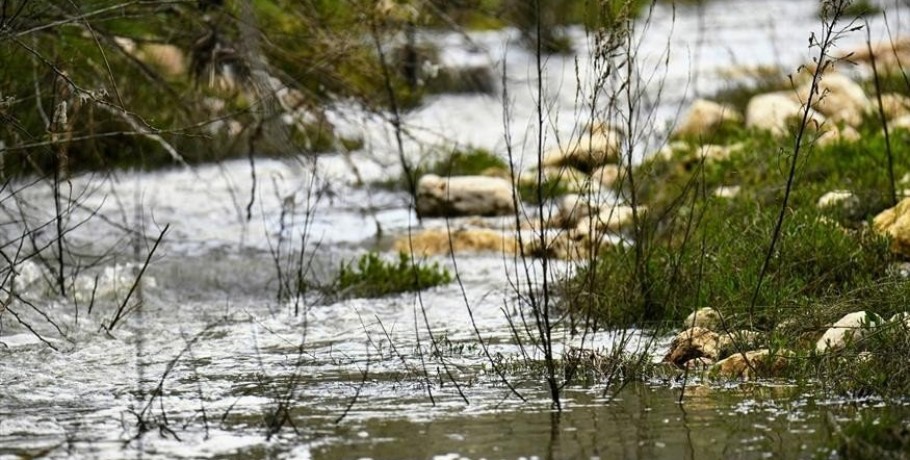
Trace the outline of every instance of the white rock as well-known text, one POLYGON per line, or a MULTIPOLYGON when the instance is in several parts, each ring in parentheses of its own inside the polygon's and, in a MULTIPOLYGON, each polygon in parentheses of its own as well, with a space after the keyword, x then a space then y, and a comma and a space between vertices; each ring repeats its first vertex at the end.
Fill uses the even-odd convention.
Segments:
POLYGON ((910 130, 910 115, 906 115, 895 119, 890 122, 889 127, 891 129, 897 129, 910 130))
POLYGON ((691 313, 683 322, 683 327, 686 328, 699 327, 714 331, 718 331, 722 327, 723 323, 722 317, 718 311, 709 307, 703 307, 691 313))
POLYGON ((851 211, 860 206, 860 200, 854 193, 844 190, 829 191, 820 197, 817 203, 817 207, 821 209, 831 208, 836 206, 847 211, 851 211))
MULTIPOLYGON (((857 127, 862 123, 863 115, 871 110, 872 104, 861 87, 850 78, 838 73, 829 73, 822 76, 817 85, 817 93, 812 97, 815 101, 812 107, 835 122, 843 122, 852 127, 857 127)), ((807 101, 812 83, 808 82, 799 89, 799 96, 801 101, 807 101)))
POLYGON ((713 190, 713 194, 715 197, 728 199, 736 197, 741 191, 741 186, 721 186, 713 190))
POLYGON ((578 234, 586 234, 610 232, 618 231, 633 224, 636 213, 640 220, 647 211, 646 207, 640 206, 636 208, 625 205, 604 205, 596 215, 591 215, 586 218, 579 218, 575 230, 578 234))
MULTIPOLYGON (((894 120, 905 116, 910 115, 910 98, 901 94, 895 93, 886 93, 881 96, 883 111, 887 120, 894 120)), ((878 106, 877 98, 874 103, 877 108, 878 106)))
POLYGON ((566 144, 546 153, 543 160, 543 166, 571 166, 586 171, 590 171, 604 165, 617 162, 619 158, 619 152, 621 140, 621 134, 611 129, 600 130, 571 139, 566 144))
MULTIPOLYGON (((755 128, 770 131, 777 136, 782 136, 789 133, 792 120, 800 121, 804 113, 804 107, 787 92, 778 92, 754 96, 749 102, 746 111, 746 127, 755 128)), ((814 110, 809 109, 809 118, 815 125, 820 126, 824 123, 825 117, 814 110)))
POLYGON ((733 124, 741 123, 743 117, 734 108, 711 101, 703 99, 699 99, 694 101, 680 123, 673 132, 673 137, 690 136, 706 136, 726 123, 733 124))
POLYGON ((417 197, 416 202, 418 215, 425 217, 486 216, 505 215, 513 213, 515 209, 513 201, 511 183, 507 180, 500 178, 481 176, 460 176, 448 178, 444 178, 434 175, 424 175, 417 184, 417 197))
POLYGON ((817 342, 816 349, 819 353, 841 350, 850 344, 861 340, 868 332, 870 328, 881 323, 880 318, 876 315, 863 311, 859 311, 845 315, 831 326, 817 342))

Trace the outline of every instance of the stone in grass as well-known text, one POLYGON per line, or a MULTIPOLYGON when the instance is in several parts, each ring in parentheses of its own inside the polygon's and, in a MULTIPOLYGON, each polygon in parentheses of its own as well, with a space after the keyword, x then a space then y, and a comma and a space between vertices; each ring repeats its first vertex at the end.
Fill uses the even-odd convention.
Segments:
MULTIPOLYGON (((789 133, 792 124, 801 120, 805 110, 801 103, 794 98, 792 93, 785 92, 763 94, 755 96, 749 101, 746 111, 746 127, 769 131, 776 136, 783 136, 789 133)), ((809 120, 815 126, 822 126, 826 118, 815 110, 809 109, 809 120)))
POLYGON ((722 317, 718 311, 709 307, 703 307, 691 313, 683 322, 683 327, 686 328, 699 327, 714 331, 722 329, 723 321, 722 317))
POLYGON ((828 192, 821 196, 817 202, 818 209, 836 209, 848 213, 855 213, 861 205, 859 197, 851 191, 843 190, 837 190, 828 192))
POLYGON ((672 137, 694 137, 707 136, 725 124, 734 125, 742 123, 743 116, 732 107, 708 100, 702 99, 697 99, 691 105, 688 111, 684 116, 681 123, 675 128, 672 137))
POLYGON ((788 357, 791 353, 784 350, 779 350, 773 353, 768 349, 760 349, 740 353, 736 353, 716 363, 710 370, 710 376, 718 378, 741 379, 749 379, 765 377, 779 377, 788 365, 788 357))
POLYGON ((718 334, 702 327, 693 327, 680 333, 671 340, 670 348, 662 361, 672 363, 678 367, 682 368, 685 363, 693 359, 704 357, 711 359, 717 359, 719 350, 718 346, 719 338, 718 334))
POLYGON ((446 178, 431 174, 421 177, 417 185, 417 195, 416 200, 417 214, 423 217, 493 216, 513 214, 515 210, 510 181, 501 178, 480 176, 458 176, 446 178))
POLYGON ((882 323, 882 319, 873 313, 869 313, 865 311, 860 311, 847 314, 832 325, 817 342, 816 347, 817 352, 822 353, 841 350, 852 344, 856 343, 862 340, 872 327, 876 326, 882 323))
POLYGON ((873 227, 877 232, 890 236, 891 244, 890 248, 893 253, 910 256, 910 198, 906 198, 893 207, 883 211, 873 219, 873 227))
POLYGON ((571 166, 587 173, 607 164, 614 164, 618 162, 619 158, 621 139, 621 133, 608 127, 592 131, 590 134, 585 134, 571 139, 563 145, 546 153, 543 162, 543 166, 558 167, 571 166))

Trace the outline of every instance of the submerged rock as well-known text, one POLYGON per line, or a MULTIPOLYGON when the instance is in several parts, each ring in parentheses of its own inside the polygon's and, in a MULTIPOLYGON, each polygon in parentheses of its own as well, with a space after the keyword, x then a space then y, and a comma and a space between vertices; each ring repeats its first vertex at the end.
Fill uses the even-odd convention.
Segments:
POLYGON ((736 353, 716 363, 710 371, 712 377, 749 379, 763 377, 779 377, 788 365, 788 357, 792 353, 785 351, 779 351, 773 353, 768 349, 760 349, 740 353, 736 353))
POLYGON ((831 326, 817 342, 816 347, 817 352, 822 353, 844 349, 849 345, 862 340, 871 328, 881 323, 881 319, 877 315, 863 311, 859 311, 845 315, 831 326))
POLYGON ((692 104, 680 123, 673 132, 673 137, 699 137, 708 135, 720 128, 725 124, 734 125, 742 122, 742 115, 732 107, 715 102, 703 99, 697 99, 692 104))
POLYGON ((682 368, 685 363, 693 359, 704 357, 711 359, 717 359, 719 350, 718 346, 719 334, 702 327, 693 327, 682 332, 675 336, 671 342, 669 351, 662 360, 665 362, 670 362, 682 368))
POLYGON ((722 317, 718 311, 709 307, 703 307, 689 314, 683 323, 683 328, 701 327, 713 331, 720 331, 724 323, 722 317))
POLYGON ((423 217, 491 216, 513 214, 515 211, 510 181, 500 178, 481 176, 461 176, 445 178, 434 175, 425 175, 418 181, 416 202, 417 214, 423 217))
POLYGON ((890 248, 892 252, 910 257, 910 198, 906 198, 895 206, 883 211, 873 219, 873 228, 878 232, 886 235, 890 237, 891 243, 890 248))
POLYGON ((427 255, 437 255, 468 252, 485 252, 516 253, 518 244, 515 237, 492 229, 474 228, 453 230, 450 232, 443 228, 441 229, 427 229, 409 236, 405 235, 397 239, 394 244, 395 251, 427 255))

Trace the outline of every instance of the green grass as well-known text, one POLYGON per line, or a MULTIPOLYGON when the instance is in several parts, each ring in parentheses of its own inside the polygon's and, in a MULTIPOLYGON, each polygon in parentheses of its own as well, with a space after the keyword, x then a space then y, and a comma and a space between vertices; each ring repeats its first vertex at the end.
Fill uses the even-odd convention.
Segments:
MULTIPOLYGON (((780 210, 792 144, 763 133, 740 130, 732 132, 723 141, 744 144, 727 159, 703 163, 686 159, 692 152, 682 152, 670 160, 650 159, 635 170, 638 199, 651 210, 644 221, 641 259, 636 259, 636 250, 628 245, 608 248, 594 265, 583 268, 567 290, 566 304, 590 306, 604 325, 623 326, 676 322, 697 307, 710 306, 732 316, 738 325, 745 325, 749 306, 780 210), (740 185, 741 193, 735 198, 716 198, 710 194, 716 187, 740 185)), ((756 327, 769 330, 792 313, 808 305, 830 306, 815 318, 819 324, 836 319, 861 296, 870 300, 863 308, 884 315, 897 311, 908 299, 909 288, 895 279, 888 268, 900 258, 890 253, 886 239, 873 233, 866 222, 891 204, 883 137, 871 127, 863 130, 863 141, 803 150, 798 164, 795 187, 788 206, 777 251, 759 291, 753 318, 756 327), (825 192, 847 189, 861 197, 855 209, 817 209, 816 202, 825 192)), ((892 138, 898 179, 910 169, 910 149, 906 132, 892 138)))
POLYGON ((436 263, 429 265, 423 265, 413 261, 407 253, 399 253, 396 261, 388 261, 383 259, 374 251, 361 256, 356 262, 342 263, 333 288, 342 297, 379 297, 397 293, 421 290, 451 282, 452 276, 447 270, 436 263))

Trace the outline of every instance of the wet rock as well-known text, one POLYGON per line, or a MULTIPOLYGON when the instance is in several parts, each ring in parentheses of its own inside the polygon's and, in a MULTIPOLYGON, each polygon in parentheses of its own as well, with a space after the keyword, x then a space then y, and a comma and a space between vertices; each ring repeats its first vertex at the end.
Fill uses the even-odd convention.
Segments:
POLYGON ((735 332, 727 333, 725 332, 719 333, 718 346, 718 353, 720 358, 726 357, 743 350, 753 348, 760 343, 762 337, 760 333, 756 331, 741 330, 735 332))
POLYGON ((889 236, 891 241, 890 250, 895 253, 910 256, 910 198, 906 198, 893 207, 883 211, 873 219, 873 227, 877 232, 889 236))
POLYGON ((748 379, 764 377, 779 377, 788 365, 788 357, 792 354, 784 350, 771 353, 769 349, 760 349, 740 353, 736 353, 716 363, 709 372, 714 377, 737 379, 748 379))
POLYGON ((742 115, 732 107, 715 102, 703 99, 697 99, 692 104, 680 123, 673 132, 672 137, 700 137, 708 135, 725 125, 733 125, 742 123, 742 115))
POLYGON ((696 358, 705 357, 712 359, 717 359, 718 355, 718 345, 719 335, 716 333, 701 327, 693 327, 680 333, 671 341, 670 348, 668 352, 663 359, 664 362, 670 362, 681 367, 688 361, 696 358))
MULTIPOLYGON (((792 126, 802 118, 804 111, 802 104, 795 100, 792 95, 786 92, 778 92, 754 96, 748 103, 746 111, 746 127, 760 129, 769 131, 776 136, 782 136, 788 134, 792 126)), ((810 109, 809 118, 815 126, 820 126, 825 122, 825 117, 814 110, 810 109)))
POLYGON ((572 139, 563 145, 546 153, 543 162, 543 166, 559 167, 568 166, 584 171, 591 171, 601 166, 618 162, 621 139, 621 134, 611 128, 605 128, 572 139))
POLYGON ((418 215, 425 217, 488 216, 507 215, 515 212, 510 181, 500 178, 480 176, 460 176, 448 178, 444 178, 434 175, 425 175, 418 181, 416 205, 418 215))
MULTIPOLYGON (((816 89, 816 93, 812 98, 818 102, 813 103, 813 108, 824 115, 830 120, 837 123, 844 122, 847 126, 857 127, 862 123, 864 114, 870 112, 873 106, 863 90, 858 84, 848 77, 838 73, 827 73, 820 78, 816 89)), ((799 88, 799 100, 807 101, 810 93, 811 81, 799 88)))
POLYGON ((517 242, 515 237, 492 229, 474 228, 452 230, 451 234, 447 229, 429 229, 421 231, 410 236, 406 235, 398 238, 393 245, 394 250, 423 255, 440 255, 453 253, 478 252, 495 252, 512 254, 517 252, 517 242))
POLYGON ((701 356, 703 357, 694 358, 687 361, 682 365, 682 368, 690 372, 697 372, 699 373, 707 371, 715 364, 715 360, 707 357, 701 356))
POLYGON ((817 352, 822 353, 844 349, 851 344, 861 341, 869 331, 871 327, 881 324, 881 320, 877 315, 863 311, 859 311, 845 315, 831 326, 817 342, 816 347, 817 352))
POLYGON ((713 331, 717 331, 721 330, 723 323, 722 317, 718 311, 709 307, 703 307, 693 312, 687 316, 683 323, 683 328, 701 327, 713 331))

